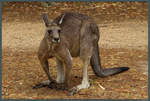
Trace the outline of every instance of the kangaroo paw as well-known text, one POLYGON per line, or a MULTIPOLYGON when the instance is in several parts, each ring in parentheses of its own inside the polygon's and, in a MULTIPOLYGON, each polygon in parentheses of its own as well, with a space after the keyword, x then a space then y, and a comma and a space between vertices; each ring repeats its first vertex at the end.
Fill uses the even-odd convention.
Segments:
POLYGON ((45 87, 49 87, 50 84, 54 82, 55 81, 51 81, 47 80, 46 81, 42 81, 42 82, 37 84, 31 87, 34 89, 45 87))

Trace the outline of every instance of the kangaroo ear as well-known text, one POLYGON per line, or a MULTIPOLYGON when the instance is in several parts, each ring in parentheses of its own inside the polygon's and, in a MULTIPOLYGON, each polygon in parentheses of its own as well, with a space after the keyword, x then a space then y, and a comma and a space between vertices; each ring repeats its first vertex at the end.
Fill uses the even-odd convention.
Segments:
POLYGON ((64 18, 65 14, 63 14, 59 22, 59 24, 61 24, 64 18))
POLYGON ((46 27, 48 27, 49 23, 50 25, 50 20, 49 22, 47 15, 44 13, 43 12, 42 17, 46 27))

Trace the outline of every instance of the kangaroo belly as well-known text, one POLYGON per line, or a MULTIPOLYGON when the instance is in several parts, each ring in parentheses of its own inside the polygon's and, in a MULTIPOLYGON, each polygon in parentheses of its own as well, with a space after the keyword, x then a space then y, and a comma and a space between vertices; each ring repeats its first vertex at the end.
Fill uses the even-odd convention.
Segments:
POLYGON ((79 44, 74 44, 72 48, 71 47, 70 52, 72 56, 72 57, 76 57, 79 56, 80 52, 80 48, 79 44))
POLYGON ((66 45, 69 50, 72 57, 76 57, 79 56, 80 52, 80 45, 79 34, 72 32, 70 37, 68 36, 64 39, 66 39, 66 45))

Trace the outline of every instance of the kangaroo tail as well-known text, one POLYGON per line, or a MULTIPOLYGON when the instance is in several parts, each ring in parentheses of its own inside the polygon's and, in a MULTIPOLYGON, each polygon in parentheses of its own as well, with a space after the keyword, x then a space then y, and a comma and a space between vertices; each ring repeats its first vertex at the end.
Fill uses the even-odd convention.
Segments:
POLYGON ((96 75, 96 76, 100 77, 104 77, 114 75, 128 70, 130 68, 128 67, 121 67, 111 68, 103 69, 100 62, 99 52, 98 48, 98 44, 97 42, 95 48, 94 46, 94 51, 90 61, 91 66, 93 70, 96 75))

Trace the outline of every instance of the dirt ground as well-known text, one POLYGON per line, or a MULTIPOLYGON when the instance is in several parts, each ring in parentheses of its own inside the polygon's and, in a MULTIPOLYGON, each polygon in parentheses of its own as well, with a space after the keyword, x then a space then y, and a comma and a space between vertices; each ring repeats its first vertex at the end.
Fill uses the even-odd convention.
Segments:
MULTIPOLYGON (((2 14, 3 21, 2 19, 2 98, 5 99, 147 99, 148 97, 148 21, 139 19, 129 19, 122 21, 111 21, 108 23, 106 23, 99 18, 98 17, 94 17, 99 27, 101 35, 99 43, 100 54, 101 58, 102 66, 105 68, 122 66, 126 66, 131 67, 129 71, 116 75, 104 78, 99 78, 95 76, 90 66, 89 67, 89 76, 91 87, 88 89, 81 90, 79 93, 72 96, 66 96, 66 91, 58 91, 54 89, 44 88, 36 89, 32 89, 32 86, 37 83, 47 79, 45 74, 41 67, 37 57, 37 52, 40 42, 44 35, 44 25, 41 19, 38 21, 22 21, 15 17, 11 11, 8 11, 2 14)), ((82 79, 82 63, 79 58, 74 58, 73 61, 72 80, 71 85, 72 87, 80 83, 82 79)), ((52 77, 56 78, 56 66, 55 59, 49 59, 50 70, 52 77)))

